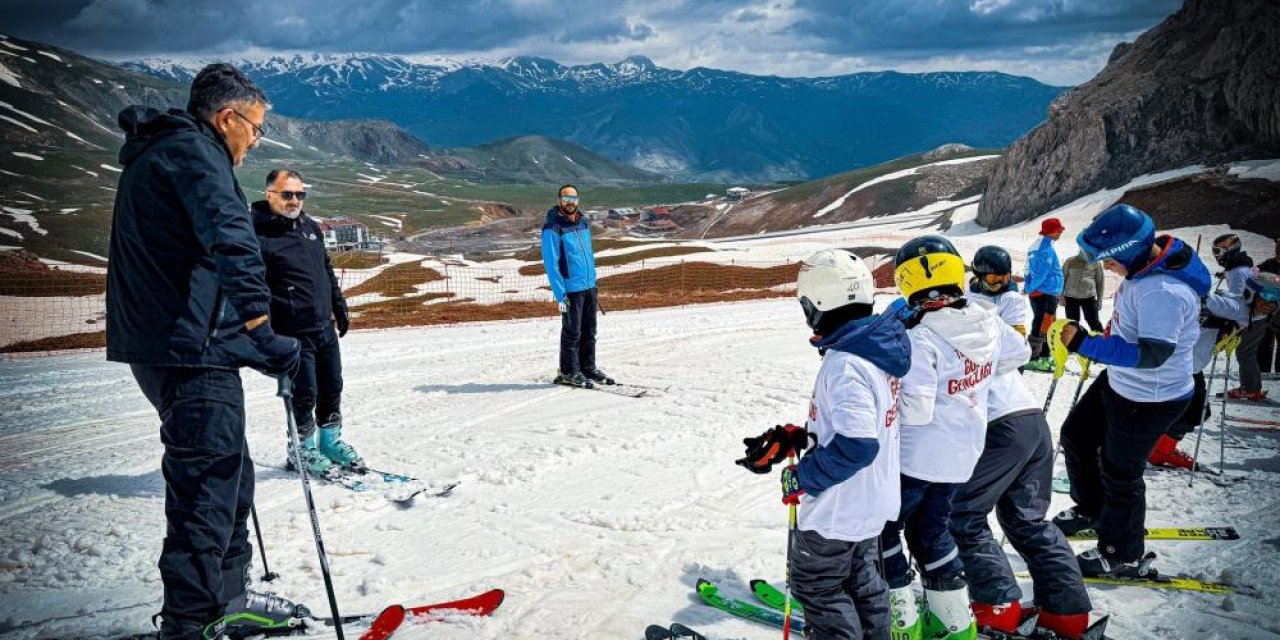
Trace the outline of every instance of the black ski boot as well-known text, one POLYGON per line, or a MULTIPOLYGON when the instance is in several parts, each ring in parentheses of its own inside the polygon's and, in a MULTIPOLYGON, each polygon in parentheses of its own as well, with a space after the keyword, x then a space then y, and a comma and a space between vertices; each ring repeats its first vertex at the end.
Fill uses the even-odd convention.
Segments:
POLYGON ((580 372, 574 372, 569 374, 559 373, 553 382, 557 384, 580 388, 590 389, 594 388, 594 384, 589 380, 580 372))
POLYGON ((1107 577, 1153 579, 1158 578, 1158 573, 1151 565, 1156 558, 1155 552, 1149 552, 1140 559, 1133 562, 1122 562, 1106 557, 1098 547, 1078 554, 1077 558, 1082 574, 1086 577, 1107 577))
POLYGON ((589 372, 584 372, 585 377, 597 384, 606 385, 615 385, 616 381, 599 369, 595 369, 589 372))
POLYGON ((226 613, 222 620, 225 625, 225 634, 231 638, 241 638, 294 628, 312 615, 308 607, 273 594, 246 590, 243 594, 227 604, 226 613))
POLYGON ((1087 516, 1080 512, 1078 507, 1073 506, 1061 512, 1052 519, 1052 522, 1062 531, 1065 536, 1071 536, 1086 530, 1090 530, 1095 528, 1095 518, 1087 516))

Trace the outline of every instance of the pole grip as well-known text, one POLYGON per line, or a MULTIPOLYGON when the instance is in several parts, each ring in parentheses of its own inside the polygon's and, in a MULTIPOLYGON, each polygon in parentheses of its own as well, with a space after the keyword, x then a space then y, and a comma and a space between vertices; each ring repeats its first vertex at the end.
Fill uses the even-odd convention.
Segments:
POLYGON ((292 381, 290 376, 283 374, 277 376, 277 381, 278 385, 277 392, 277 396, 283 398, 292 398, 292 381))

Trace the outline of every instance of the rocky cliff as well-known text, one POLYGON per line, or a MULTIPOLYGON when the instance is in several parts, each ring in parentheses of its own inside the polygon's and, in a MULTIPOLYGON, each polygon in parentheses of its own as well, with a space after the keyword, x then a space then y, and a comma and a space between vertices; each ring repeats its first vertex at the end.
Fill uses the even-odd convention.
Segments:
POLYGON ((1212 164, 1225 161, 1280 156, 1280 14, 1280 3, 1273 0, 1188 0, 1180 10, 1130 44, 1117 45, 1106 68, 1092 80, 1061 96, 1050 107, 1050 119, 1016 141, 996 165, 979 209, 978 222, 989 227, 1001 227, 1030 218, 1099 189, 1116 187, 1139 175, 1196 164, 1212 164))

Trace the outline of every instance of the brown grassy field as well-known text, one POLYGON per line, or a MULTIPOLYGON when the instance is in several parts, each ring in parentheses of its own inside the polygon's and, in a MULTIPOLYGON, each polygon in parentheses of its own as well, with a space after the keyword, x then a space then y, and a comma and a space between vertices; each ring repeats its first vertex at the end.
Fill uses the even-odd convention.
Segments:
POLYGON ((416 293, 415 286, 429 282, 446 279, 444 275, 433 269, 423 266, 420 261, 397 264, 387 268, 375 276, 349 289, 344 291, 344 297, 351 298, 366 294, 379 294, 390 297, 396 297, 416 293))

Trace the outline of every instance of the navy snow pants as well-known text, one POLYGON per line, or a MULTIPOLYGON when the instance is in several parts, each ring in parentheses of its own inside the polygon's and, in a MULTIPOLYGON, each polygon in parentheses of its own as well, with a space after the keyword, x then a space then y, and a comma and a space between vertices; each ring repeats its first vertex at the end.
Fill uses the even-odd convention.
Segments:
POLYGON ((559 372, 567 375, 578 371, 588 375, 596 370, 595 352, 597 323, 596 316, 598 310, 597 289, 592 289, 567 293, 565 299, 568 309, 562 316, 562 325, 559 360, 559 372))
POLYGON ((828 539, 813 531, 797 530, 789 553, 793 589, 796 600, 803 604, 807 639, 812 640, 889 640, 890 621, 888 588, 877 567, 878 543, 876 538, 855 542, 828 539))
POLYGON ((953 498, 961 485, 952 483, 936 483, 918 479, 904 474, 901 478, 901 503, 899 519, 887 523, 881 537, 885 560, 884 574, 890 588, 900 588, 910 584, 910 567, 903 549, 901 535, 905 530, 906 544, 925 579, 940 579, 960 575, 964 569, 949 529, 953 498))
POLYGON ((343 388, 342 364, 338 337, 331 322, 322 332, 296 336, 301 346, 298 368, 293 377, 293 403, 300 438, 304 440, 312 434, 318 425, 323 426, 341 422, 341 396, 343 388))

